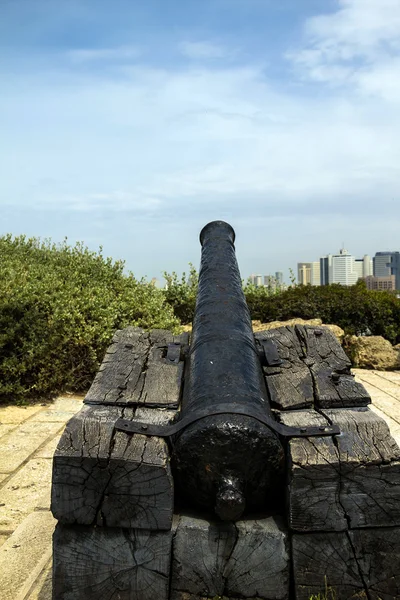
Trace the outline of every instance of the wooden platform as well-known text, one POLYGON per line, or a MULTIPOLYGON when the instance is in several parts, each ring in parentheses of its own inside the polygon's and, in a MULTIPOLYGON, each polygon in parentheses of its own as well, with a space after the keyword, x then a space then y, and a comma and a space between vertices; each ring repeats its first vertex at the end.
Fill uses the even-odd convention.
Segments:
POLYGON ((323 592, 326 583, 335 588, 336 600, 351 598, 397 600, 400 596, 400 451, 383 418, 369 408, 370 397, 366 389, 352 376, 349 360, 330 331, 316 327, 297 326, 271 330, 255 335, 262 351, 264 339, 273 344, 274 365, 265 357, 264 375, 275 418, 286 425, 300 426, 337 424, 341 435, 286 439, 286 498, 281 497, 281 514, 246 515, 237 523, 223 523, 198 512, 177 511, 170 465, 170 449, 166 439, 114 431, 114 422, 120 417, 152 423, 166 423, 175 417, 182 393, 187 338, 160 331, 147 333, 133 328, 117 333, 85 401, 85 407, 68 424, 54 455, 52 509, 59 522, 54 538, 54 600, 85 600, 98 597, 109 600, 117 596, 124 600, 200 600, 223 595, 231 599, 266 600, 308 600, 311 594, 323 592))

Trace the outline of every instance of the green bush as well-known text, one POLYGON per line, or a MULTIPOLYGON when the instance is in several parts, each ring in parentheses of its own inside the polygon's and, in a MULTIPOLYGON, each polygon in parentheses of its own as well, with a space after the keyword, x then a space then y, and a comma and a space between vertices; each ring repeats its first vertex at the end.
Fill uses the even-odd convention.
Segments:
POLYGON ((187 324, 193 321, 198 285, 198 275, 194 266, 190 264, 190 272, 188 277, 184 272, 180 279, 175 272, 171 274, 164 272, 164 278, 166 282, 166 288, 164 291, 165 298, 167 302, 172 308, 176 317, 180 320, 182 324, 187 324))
POLYGON ((64 389, 79 390, 87 389, 95 374, 115 330, 130 325, 178 330, 179 323, 161 291, 145 281, 137 281, 132 274, 124 275, 124 262, 102 257, 102 252, 91 252, 80 243, 72 247, 65 242, 59 246, 39 239, 7 235, 0 238, 0 401, 22 402, 34 397, 51 397, 64 389))
POLYGON ((367 290, 364 282, 360 281, 355 286, 343 286, 336 284, 325 286, 296 286, 274 296, 266 297, 262 294, 256 294, 247 299, 252 318, 265 322, 288 319, 298 317, 306 319, 321 318, 324 323, 335 324, 343 328, 347 334, 364 335, 381 335, 393 343, 400 342, 400 300, 394 293, 367 290))
MULTIPOLYGON (((306 319, 321 318, 324 323, 335 324, 343 328, 346 334, 365 335, 379 335, 394 343, 400 342, 400 300, 393 292, 369 291, 363 281, 359 281, 355 286, 342 286, 338 284, 326 286, 292 286, 284 291, 270 287, 257 287, 247 282, 243 288, 252 319, 263 322, 280 321, 298 317, 306 319)), ((191 323, 193 319, 197 289, 197 272, 191 265, 190 277, 183 275, 180 280, 175 272, 171 275, 163 274, 169 287, 165 292, 167 301, 172 307, 176 316, 184 323, 191 323)))

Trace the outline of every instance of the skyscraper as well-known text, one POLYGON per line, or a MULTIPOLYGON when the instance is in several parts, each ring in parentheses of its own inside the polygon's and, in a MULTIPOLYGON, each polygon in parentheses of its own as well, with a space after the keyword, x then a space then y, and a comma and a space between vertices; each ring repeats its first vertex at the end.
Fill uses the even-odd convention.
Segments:
POLYGON ((258 274, 251 274, 249 278, 250 282, 257 287, 262 287, 263 283, 263 280, 262 275, 258 274))
POLYGON ((298 279, 298 283, 304 285, 320 285, 320 261, 313 261, 315 262, 301 263, 297 263, 298 279))
POLYGON ((306 285, 311 284, 311 267, 312 263, 298 263, 297 265, 298 277, 298 283, 302 285, 306 285))
POLYGON ((393 253, 388 251, 386 252, 376 252, 373 258, 373 275, 376 277, 386 277, 392 274, 390 265, 391 259, 393 253))
POLYGON ((400 290, 400 252, 397 251, 392 253, 390 264, 391 272, 391 274, 395 276, 395 282, 396 290, 400 290))
POLYGON ((395 275, 395 286, 397 290, 400 290, 400 251, 392 252, 387 251, 383 252, 376 252, 376 253, 373 259, 373 273, 375 277, 387 277, 391 275, 395 275))
POLYGON ((332 283, 336 283, 347 286, 355 284, 359 278, 365 277, 364 272, 370 275, 371 265, 371 258, 367 255, 362 259, 357 259, 343 248, 337 255, 328 255, 320 259, 321 285, 327 285, 332 283))

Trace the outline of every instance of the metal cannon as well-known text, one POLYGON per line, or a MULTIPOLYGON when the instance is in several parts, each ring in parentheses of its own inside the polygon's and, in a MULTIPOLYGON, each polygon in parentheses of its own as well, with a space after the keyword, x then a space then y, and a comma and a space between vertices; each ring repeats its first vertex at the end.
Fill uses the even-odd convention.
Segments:
POLYGON ((53 600, 109 600, 118 597, 146 600, 171 600, 225 596, 251 600, 271 598, 303 600, 323 593, 329 583, 340 598, 376 596, 399 600, 400 512, 400 450, 383 419, 368 408, 371 399, 363 386, 352 377, 350 360, 331 331, 324 327, 296 323, 253 333, 235 255, 235 235, 231 226, 218 220, 205 226, 200 235, 202 252, 198 294, 190 344, 188 334, 129 327, 116 332, 79 413, 68 422, 53 459, 52 511, 58 522, 53 539, 53 600))
MULTIPOLYGON (((187 356, 181 409, 175 422, 169 425, 146 424, 121 419, 116 422, 116 429, 156 436, 169 437, 173 448, 172 459, 175 481, 183 497, 195 505, 208 509, 212 508, 222 520, 238 520, 246 508, 252 510, 264 508, 274 501, 283 482, 284 450, 279 436, 294 436, 331 435, 339 432, 337 427, 313 427, 301 428, 289 427, 276 422, 272 415, 262 370, 260 354, 255 344, 250 315, 245 299, 235 253, 235 232, 229 224, 222 221, 214 221, 205 226, 200 233, 202 251, 199 283, 189 356, 187 356)), ((274 348, 265 344, 264 352, 275 361, 274 348)))

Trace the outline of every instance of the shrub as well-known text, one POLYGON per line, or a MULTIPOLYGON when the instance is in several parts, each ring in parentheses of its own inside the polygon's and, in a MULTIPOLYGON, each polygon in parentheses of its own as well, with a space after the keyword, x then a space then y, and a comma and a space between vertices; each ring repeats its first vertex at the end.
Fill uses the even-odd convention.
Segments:
POLYGON ((388 292, 367 290, 364 282, 360 281, 355 286, 343 286, 336 284, 325 286, 299 286, 293 287, 273 297, 265 297, 261 294, 257 294, 253 297, 247 298, 252 318, 266 322, 300 317, 306 319, 321 318, 324 323, 331 323, 342 327, 347 334, 364 335, 381 335, 393 343, 400 341, 400 301, 395 294, 388 292))
MULTIPOLYGON (((355 286, 343 286, 336 284, 325 286, 292 286, 284 291, 268 287, 257 287, 249 283, 245 284, 243 288, 252 319, 264 322, 279 321, 297 317, 306 319, 321 318, 324 323, 335 324, 343 328, 346 334, 367 335, 379 335, 394 343, 400 342, 400 300, 393 292, 369 291, 363 281, 359 281, 355 286)), ((175 272, 171 275, 164 274, 169 288, 165 291, 167 302, 173 307, 175 315, 184 323, 193 322, 198 276, 192 265, 189 277, 184 274, 180 280, 175 272)))
POLYGON ((190 271, 188 277, 184 271, 180 279, 175 272, 171 274, 164 272, 164 277, 166 281, 166 288, 164 291, 165 298, 167 302, 173 309, 175 316, 180 320, 182 324, 187 324, 193 321, 198 285, 198 275, 194 266, 190 264, 190 271))
POLYGON ((64 389, 83 390, 90 385, 115 330, 131 325, 152 328, 178 329, 179 324, 170 306, 166 303, 162 292, 149 283, 136 280, 132 274, 124 275, 124 262, 102 257, 102 252, 91 252, 80 243, 72 247, 65 242, 58 246, 45 240, 7 235, 0 238, 0 401, 22 402, 34 397, 50 397, 64 389))

